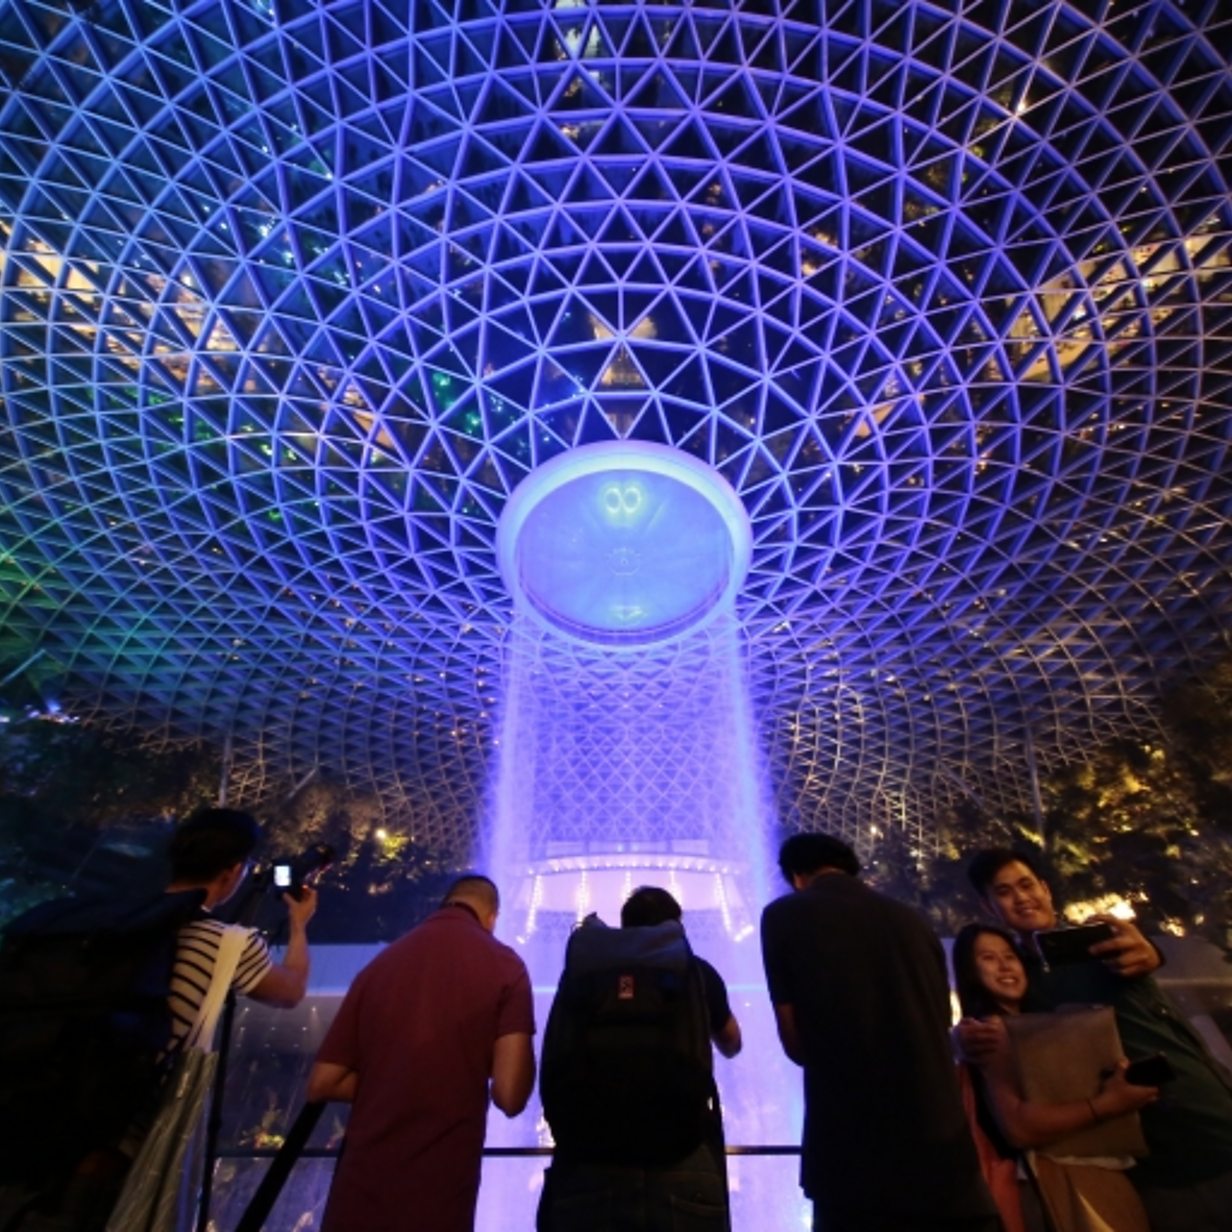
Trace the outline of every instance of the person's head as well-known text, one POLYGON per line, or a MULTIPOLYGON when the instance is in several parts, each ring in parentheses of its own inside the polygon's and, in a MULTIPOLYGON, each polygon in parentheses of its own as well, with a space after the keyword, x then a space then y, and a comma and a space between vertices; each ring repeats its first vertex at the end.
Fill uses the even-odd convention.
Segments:
POLYGON ((956 991, 964 1017, 975 1017, 1018 1012, 1027 993, 1027 976, 1012 934, 1006 929, 991 924, 975 923, 964 926, 955 938, 951 957, 956 991))
POLYGON ((785 879, 798 891, 820 875, 830 873, 843 873, 853 877, 859 876, 860 863, 851 847, 838 838, 822 833, 798 833, 790 837, 782 844, 779 854, 779 865, 785 879))
POLYGON ((1006 848, 982 850, 968 865, 968 878, 988 913, 1006 927, 1022 934, 1055 927, 1057 917, 1050 889, 1043 879, 1039 866, 1030 854, 1006 848))
POLYGON ((442 901, 442 905, 461 903, 472 909, 485 929, 491 933, 494 929, 500 906, 499 892, 494 882, 484 874, 468 873, 457 878, 448 889, 442 901))
POLYGON ((643 886, 634 891, 622 906, 620 918, 622 928, 651 926, 674 920, 679 922, 682 918, 682 910, 678 901, 666 890, 653 886, 643 886))
POLYGON ((207 891, 206 906, 217 906, 231 897, 246 873, 248 862, 260 839, 260 829, 254 817, 246 811, 220 807, 207 807, 198 810, 178 826, 172 838, 169 850, 171 884, 178 888, 202 888, 207 891))

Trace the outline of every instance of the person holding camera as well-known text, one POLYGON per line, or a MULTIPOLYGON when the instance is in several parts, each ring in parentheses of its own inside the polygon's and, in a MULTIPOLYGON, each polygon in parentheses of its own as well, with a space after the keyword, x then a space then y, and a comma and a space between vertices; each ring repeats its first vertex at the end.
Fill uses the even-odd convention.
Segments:
MULTIPOLYGON (((202 916, 180 928, 170 990, 173 1045, 186 1035, 209 988, 224 926, 212 913, 232 899, 248 874, 250 859, 260 837, 258 822, 247 812, 217 807, 200 810, 177 828, 170 846, 171 880, 166 892, 203 891, 202 916)), ((317 908, 317 889, 306 883, 281 895, 287 909, 288 935, 281 962, 273 962, 266 942, 258 931, 250 928, 231 987, 235 992, 280 1008, 295 1008, 306 994, 310 967, 307 927, 317 908)))
MULTIPOLYGON (((1005 848, 981 850, 968 864, 968 876, 987 913, 1020 939, 1029 991, 1046 1007, 1069 1005, 1110 1005, 1124 1050, 1131 1063, 1162 1053, 1170 1073, 1160 1098, 1141 1109, 1142 1130, 1149 1152, 1129 1173, 1147 1210, 1153 1232, 1228 1232, 1232 1198, 1232 1076, 1214 1057, 1180 1010, 1150 976, 1164 961, 1155 946, 1129 920, 1105 920, 1113 935, 1091 942, 1084 953, 1072 955, 1059 943, 1047 958, 1050 934, 1063 924, 1039 868, 1028 854, 1005 848)), ((980 1028, 960 1026, 957 1037, 964 1054, 977 1063, 993 1045, 980 1028)), ((1068 934, 1058 933, 1056 943, 1066 940, 1068 934)))
MULTIPOLYGON (((248 812, 206 807, 178 826, 169 847, 170 879, 163 892, 131 892, 123 885, 106 894, 72 895, 42 903, 8 924, 0 952, 0 1124, 7 1147, 0 1158, 0 1227, 9 1232, 55 1227, 60 1232, 96 1232, 104 1227, 159 1110, 170 1074, 211 987, 227 926, 214 915, 240 888, 259 837, 258 824, 248 812)), ((316 892, 308 887, 286 897, 290 935, 283 962, 275 962, 257 930, 239 929, 240 958, 227 988, 275 1005, 291 1008, 305 996, 309 967, 307 926, 316 908, 316 892)))

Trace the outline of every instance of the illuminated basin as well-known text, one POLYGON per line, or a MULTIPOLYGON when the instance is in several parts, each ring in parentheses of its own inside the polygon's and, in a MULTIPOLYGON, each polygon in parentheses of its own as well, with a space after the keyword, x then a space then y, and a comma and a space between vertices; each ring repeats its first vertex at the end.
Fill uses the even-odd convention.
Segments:
POLYGON ((604 646, 639 646, 661 641, 698 626, 730 602, 747 571, 751 542, 748 518, 738 496, 724 478, 702 462, 669 447, 645 443, 614 442, 576 448, 535 470, 514 490, 498 525, 497 546, 502 576, 519 606, 571 638, 604 646))
POLYGON ((530 865, 507 906, 517 940, 522 946, 535 932, 542 916, 564 913, 578 922, 591 911, 611 925, 619 921, 622 904, 638 886, 657 885, 665 888, 691 917, 706 912, 717 913, 724 936, 738 942, 753 933, 750 909, 739 886, 747 870, 743 864, 699 855, 649 851, 635 853, 609 852, 547 857, 530 865))

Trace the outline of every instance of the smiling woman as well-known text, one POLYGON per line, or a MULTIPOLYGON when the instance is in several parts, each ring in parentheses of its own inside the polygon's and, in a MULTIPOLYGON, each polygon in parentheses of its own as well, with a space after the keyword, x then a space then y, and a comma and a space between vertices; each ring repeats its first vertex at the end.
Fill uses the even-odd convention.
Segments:
POLYGON ((985 930, 975 935, 974 960, 980 983, 1006 1014, 1017 1011, 1027 990, 1026 974, 1021 960, 1009 939, 1001 934, 985 930))
POLYGON ((1078 1076, 1084 1055, 1079 1036, 1071 1033, 1066 1043, 1071 1056, 1067 1067, 1059 1059, 1048 1067, 1058 1099, 1047 1101, 1024 1090, 1027 1064, 1014 1032, 1006 1028, 1007 1020, 1057 1029, 1060 1039, 1077 1020, 1064 1015, 1023 1013, 1031 1009, 1026 971, 1011 933, 995 926, 971 923, 957 934, 952 953, 955 984, 964 1018, 959 1028, 960 1045, 969 1059, 959 1067, 964 1099, 983 1171, 1008 1232, 1034 1232, 1047 1226, 1061 1232, 1146 1232, 1146 1214, 1124 1170, 1134 1165, 1132 1158, 1095 1158, 1096 1151, 1081 1146, 1080 1134, 1105 1121, 1118 1122, 1156 1099, 1156 1090, 1127 1082, 1125 1061, 1109 1072, 1078 1076), (1019 1179, 1024 1167, 1035 1180, 1029 1185, 1019 1179))

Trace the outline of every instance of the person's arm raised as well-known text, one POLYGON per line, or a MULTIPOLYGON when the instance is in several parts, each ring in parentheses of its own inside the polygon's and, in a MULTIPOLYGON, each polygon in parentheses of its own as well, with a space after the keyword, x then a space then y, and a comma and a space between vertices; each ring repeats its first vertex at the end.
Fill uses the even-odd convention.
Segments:
POLYGON ((307 990, 309 971, 309 954, 307 938, 307 924, 315 912, 317 904, 317 890, 305 884, 300 890, 301 897, 297 899, 288 894, 283 896, 288 910, 288 939, 281 963, 275 964, 248 994, 256 1000, 284 1008, 293 1008, 301 1002, 307 990))
POLYGON ((1100 914, 1087 922, 1106 921, 1113 927, 1115 934, 1111 939, 1093 945, 1090 950, 1091 956, 1101 960, 1108 969, 1125 978, 1137 978, 1151 974, 1163 964, 1163 958, 1157 947, 1130 921, 1100 914))

